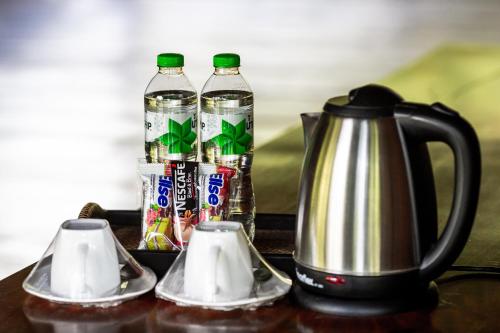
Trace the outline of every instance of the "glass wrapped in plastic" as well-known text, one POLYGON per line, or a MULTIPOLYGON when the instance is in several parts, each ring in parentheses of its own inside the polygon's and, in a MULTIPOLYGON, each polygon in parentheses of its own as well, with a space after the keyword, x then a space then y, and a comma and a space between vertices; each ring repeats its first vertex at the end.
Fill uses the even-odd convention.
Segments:
POLYGON ((107 221, 100 219, 79 219, 65 221, 61 226, 55 237, 44 254, 23 283, 24 290, 33 295, 58 303, 78 304, 84 306, 108 307, 117 305, 125 301, 139 296, 149 291, 155 286, 157 279, 152 270, 137 263, 133 257, 126 251, 113 234, 107 221))
POLYGON ((181 306, 195 306, 217 310, 252 309, 265 305, 270 305, 288 292, 293 283, 286 273, 279 271, 268 263, 255 248, 246 234, 241 223, 237 222, 220 222, 216 223, 202 222, 194 228, 189 245, 186 250, 181 252, 166 274, 156 287, 156 296, 166 300, 172 301, 181 306))

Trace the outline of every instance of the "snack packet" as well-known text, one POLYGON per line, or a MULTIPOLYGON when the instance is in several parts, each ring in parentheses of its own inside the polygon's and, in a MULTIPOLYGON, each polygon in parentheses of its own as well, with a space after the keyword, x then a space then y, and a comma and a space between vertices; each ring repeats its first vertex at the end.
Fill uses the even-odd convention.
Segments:
POLYGON ((144 159, 139 161, 139 171, 142 181, 142 240, 138 248, 152 250, 182 250, 188 243, 193 228, 201 221, 223 221, 229 217, 230 205, 231 185, 237 174, 236 169, 214 164, 185 161, 169 161, 165 163, 146 163, 144 159))
POLYGON ((171 169, 169 163, 150 163, 140 162, 139 167, 139 172, 142 182, 142 240, 138 248, 152 250, 178 250, 179 248, 175 241, 172 210, 173 204, 171 169))
POLYGON ((176 245, 182 248, 187 245, 193 228, 198 222, 198 188, 197 184, 198 180, 198 162, 180 161, 170 161, 173 187, 173 210, 174 232, 176 241, 176 245))
POLYGON ((236 169, 213 164, 200 163, 199 187, 200 191, 199 207, 200 213, 200 222, 211 221, 222 221, 227 219, 229 214, 229 199, 232 179, 236 174, 236 169))

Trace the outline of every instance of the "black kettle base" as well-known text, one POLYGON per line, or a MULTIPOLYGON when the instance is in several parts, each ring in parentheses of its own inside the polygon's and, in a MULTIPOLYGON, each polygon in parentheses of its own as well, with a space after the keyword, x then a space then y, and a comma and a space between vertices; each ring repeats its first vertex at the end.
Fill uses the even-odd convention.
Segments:
POLYGON ((437 306, 439 298, 437 285, 432 281, 426 291, 417 294, 410 297, 407 294, 406 297, 385 299, 347 299, 321 295, 309 292, 305 290, 297 284, 294 285, 293 292, 294 300, 302 307, 315 311, 327 314, 346 316, 374 316, 413 311, 423 309, 430 309, 437 306))

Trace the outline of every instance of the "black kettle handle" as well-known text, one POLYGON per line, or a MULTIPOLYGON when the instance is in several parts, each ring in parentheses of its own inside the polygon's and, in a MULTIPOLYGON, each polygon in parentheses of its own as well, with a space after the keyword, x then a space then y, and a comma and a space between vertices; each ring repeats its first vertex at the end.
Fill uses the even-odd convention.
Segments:
POLYGON ((423 142, 440 141, 446 143, 453 151, 455 163, 455 187, 452 206, 448 221, 440 238, 423 256, 420 267, 420 275, 422 279, 429 281, 437 277, 446 271, 458 257, 465 246, 473 224, 477 206, 479 194, 481 171, 481 156, 478 138, 472 126, 456 112, 439 103, 429 105, 410 103, 401 103, 396 106, 396 114, 398 121, 406 135, 416 142, 425 143, 423 142))

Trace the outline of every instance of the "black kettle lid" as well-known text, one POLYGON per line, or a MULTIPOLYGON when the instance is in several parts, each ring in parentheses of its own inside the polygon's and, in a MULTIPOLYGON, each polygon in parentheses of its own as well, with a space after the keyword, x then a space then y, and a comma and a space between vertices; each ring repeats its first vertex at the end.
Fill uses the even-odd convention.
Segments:
POLYGON ((393 110, 395 105, 403 101, 402 97, 392 90, 385 86, 373 84, 370 84, 351 90, 348 96, 342 96, 331 98, 327 101, 324 107, 324 111, 340 116, 346 117, 365 118, 371 118, 393 116, 394 112, 393 110))

